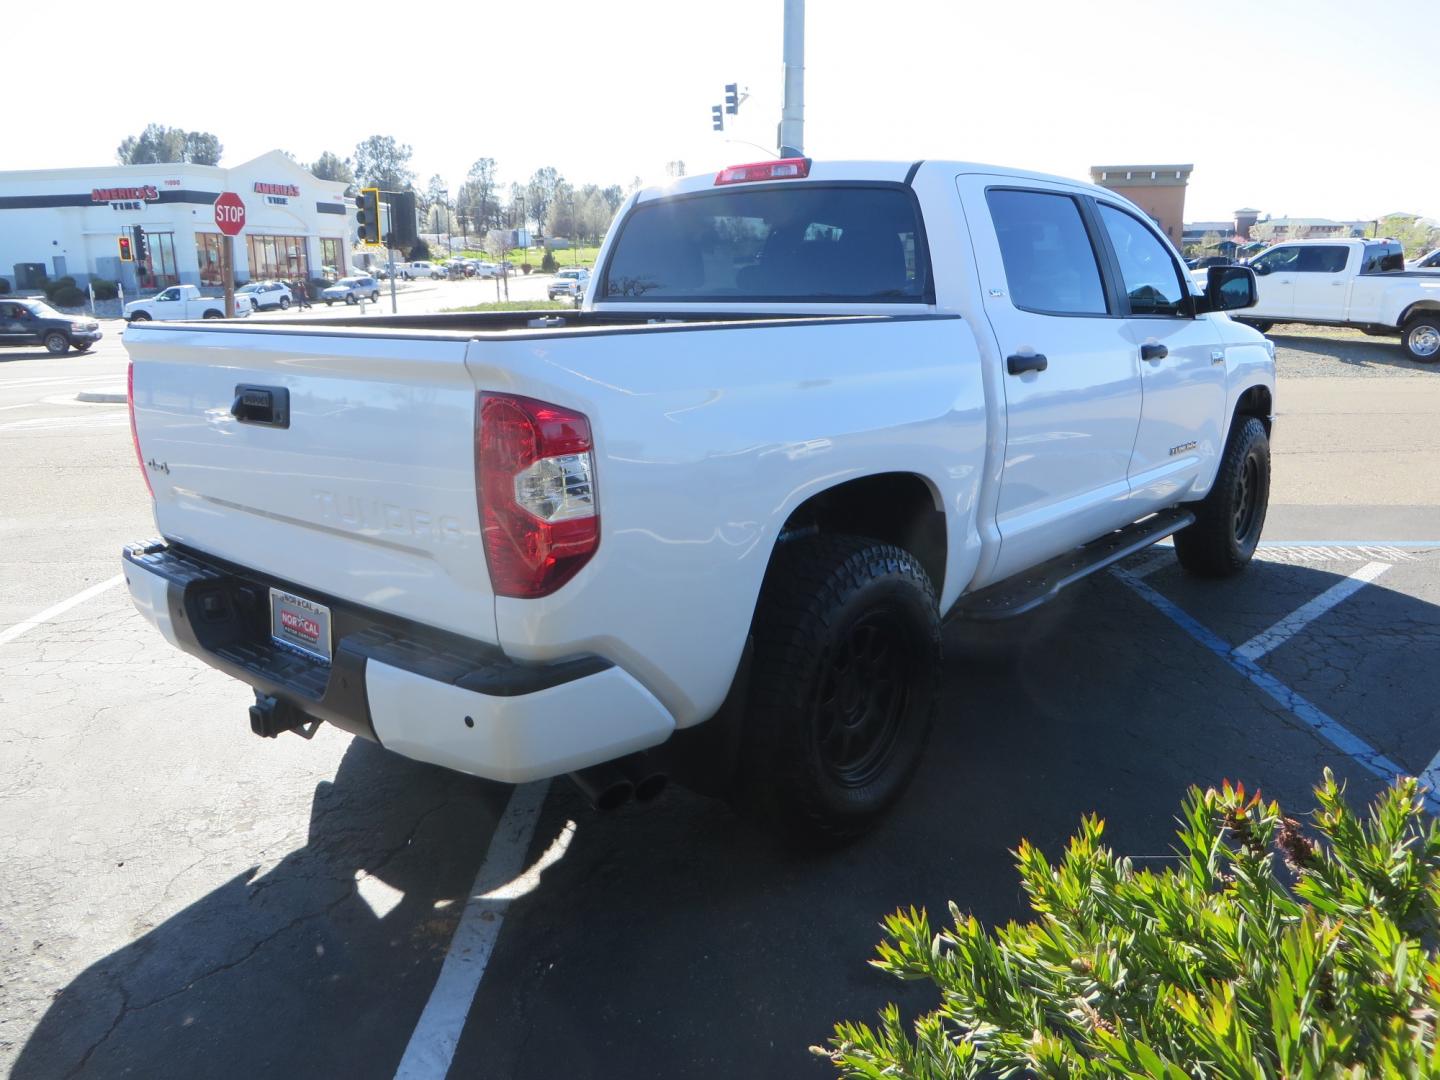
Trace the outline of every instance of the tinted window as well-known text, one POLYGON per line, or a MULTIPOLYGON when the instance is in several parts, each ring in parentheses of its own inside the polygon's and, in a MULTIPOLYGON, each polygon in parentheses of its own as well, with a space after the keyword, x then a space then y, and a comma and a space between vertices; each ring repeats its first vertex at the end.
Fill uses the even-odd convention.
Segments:
POLYGON ((1338 273, 1344 270, 1348 258, 1349 248, 1341 246, 1307 246, 1299 249, 1298 265, 1294 268, 1299 272, 1322 273, 1338 273))
POLYGON ((1103 314, 1107 311, 1098 263, 1075 200, 1067 195, 998 189, 987 192, 987 200, 996 229, 1012 301, 1017 307, 1044 313, 1103 314))
POLYGON ((895 188, 796 185, 786 187, 724 191, 641 203, 627 219, 606 270, 602 299, 741 301, 924 302, 929 278, 916 211, 908 192, 895 188))
POLYGON ((1259 273, 1270 273, 1295 270, 1301 248, 1295 247, 1279 247, 1266 252, 1254 259, 1251 264, 1259 273))
POLYGON ((1364 259, 1361 270, 1362 274, 1384 273, 1404 270, 1403 250, 1397 242, 1388 244, 1368 245, 1364 251, 1364 259))
POLYGON ((1175 316, 1188 312, 1188 289, 1184 286, 1170 253, 1152 231, 1133 216, 1108 204, 1098 203, 1099 212, 1119 265, 1123 288, 1129 300, 1130 312, 1135 315, 1162 315, 1175 316))

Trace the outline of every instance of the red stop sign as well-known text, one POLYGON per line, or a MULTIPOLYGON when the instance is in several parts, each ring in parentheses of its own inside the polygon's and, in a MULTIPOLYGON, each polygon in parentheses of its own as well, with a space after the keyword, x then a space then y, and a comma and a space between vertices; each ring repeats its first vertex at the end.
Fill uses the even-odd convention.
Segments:
POLYGON ((222 233, 232 236, 238 235, 245 223, 246 213, 244 203, 235 192, 224 192, 215 200, 214 213, 216 224, 222 233))

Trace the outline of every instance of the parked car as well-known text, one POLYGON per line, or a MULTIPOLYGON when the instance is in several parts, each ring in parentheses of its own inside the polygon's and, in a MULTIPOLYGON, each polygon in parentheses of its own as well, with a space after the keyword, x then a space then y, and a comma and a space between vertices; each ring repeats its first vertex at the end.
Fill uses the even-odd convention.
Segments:
POLYGON ((397 268, 397 272, 401 278, 407 280, 419 278, 430 278, 438 275, 439 271, 435 264, 428 261, 415 261, 402 264, 397 268))
POLYGON ((60 355, 72 348, 84 353, 104 336, 98 323, 88 317, 67 315, 56 310, 40 299, 0 299, 0 346, 43 346, 52 355, 60 355))
POLYGON ((656 794, 669 775, 712 794, 729 793, 770 829, 829 839, 862 831, 898 799, 924 754, 939 687, 942 616, 987 621, 1032 610, 1071 583, 1172 534, 1180 565, 1203 578, 1238 574, 1253 557, 1267 513, 1275 374, 1273 344, 1224 314, 1255 302, 1255 275, 1245 267, 1210 267, 1205 294, 1191 295, 1179 255, 1144 212, 1112 190, 1046 176, 954 162, 815 162, 796 158, 685 178, 636 194, 606 239, 583 310, 538 319, 528 311, 330 320, 259 335, 216 326, 192 349, 193 330, 149 325, 124 335, 133 366, 132 420, 139 457, 168 463, 147 473, 160 540, 128 547, 123 570, 136 606, 169 642, 256 689, 249 725, 265 737, 327 721, 415 759, 510 783, 567 773, 601 807, 656 794))
POLYGON ((1303 239, 1276 244, 1257 255, 1250 263, 1258 279, 1258 300, 1245 314, 1245 321, 1263 332, 1277 322, 1356 327, 1375 336, 1397 335, 1410 358, 1429 363, 1440 361, 1440 274, 1405 269, 1401 244, 1389 239, 1303 239))
POLYGON ((590 270, 582 268, 570 268, 559 270, 547 287, 548 298, 552 300, 562 296, 579 299, 583 295, 590 276, 590 270))
POLYGON ((337 301, 354 304, 366 299, 372 303, 378 302, 380 294, 378 281, 374 277, 364 276, 342 278, 333 285, 327 287, 321 291, 320 296, 327 306, 331 306, 337 301))
MULTIPOLYGON (((123 311, 125 320, 132 322, 204 319, 219 319, 225 317, 225 303, 223 297, 205 297, 195 285, 179 285, 170 287, 151 297, 135 300, 125 304, 123 311)), ((234 300, 235 316, 240 317, 250 315, 254 307, 251 295, 237 290, 234 300)))
POLYGON ((460 280, 469 277, 473 277, 475 273, 473 266, 464 262, 455 261, 450 263, 445 267, 446 273, 446 277, 452 280, 460 280))
POLYGON ((485 279, 492 279, 502 275, 503 269, 499 264, 493 262, 483 261, 477 261, 474 265, 477 277, 485 279))
POLYGON ((1440 247, 1433 251, 1414 260, 1407 264, 1407 269, 1430 271, 1440 271, 1440 247))
POLYGON ((237 297, 241 295, 248 296, 256 310, 275 309, 288 309, 293 301, 293 294, 289 286, 282 282, 270 280, 249 283, 236 290, 237 297))

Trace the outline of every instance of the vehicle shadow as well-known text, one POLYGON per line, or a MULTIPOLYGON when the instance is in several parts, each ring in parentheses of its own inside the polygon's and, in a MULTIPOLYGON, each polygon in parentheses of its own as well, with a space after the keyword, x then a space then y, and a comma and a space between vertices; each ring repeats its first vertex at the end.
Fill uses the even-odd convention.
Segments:
POLYGON ((1344 337, 1321 337, 1285 333, 1282 325, 1271 329, 1266 336, 1273 340, 1278 347, 1327 358, 1348 366, 1361 368, 1382 367, 1419 371, 1435 371, 1437 365, 1418 362, 1406 355, 1398 337, 1374 337, 1359 341, 1344 337))
MULTIPOLYGON (((872 834, 842 849, 807 855, 782 846, 763 822, 743 820, 723 804, 673 789, 652 805, 597 815, 565 780, 551 787, 529 859, 574 821, 574 837, 537 889, 515 902, 473 1004, 449 1075, 513 1078, 834 1077, 834 1068, 808 1053, 840 1019, 868 1019, 893 1000, 910 1016, 937 1003, 928 984, 900 984, 869 968, 883 915, 905 905, 925 906, 940 925, 949 899, 990 926, 1027 915, 1011 852, 1026 837, 1056 858, 1083 813, 1107 818, 1106 840, 1142 867, 1172 858, 1175 815, 1187 786, 1239 778, 1299 814, 1313 807, 1310 789, 1328 763, 1363 802, 1380 782, 1326 743, 1120 581, 1100 574, 1029 617, 1004 624, 953 626, 937 725, 926 760, 906 797, 872 834)), ((511 789, 411 763, 357 740, 331 782, 317 786, 306 844, 260 874, 251 868, 86 970, 61 991, 20 1053, 15 1080, 67 1077, 391 1076, 435 980, 466 893, 511 789), (379 906, 363 879, 379 882, 394 907, 379 906)), ((1440 607, 1376 583, 1358 593, 1264 663, 1361 736, 1417 770, 1440 743, 1440 668, 1413 660, 1440 644, 1440 607)), ((1260 561, 1234 580, 1199 585, 1166 568, 1145 579, 1234 646, 1337 583, 1341 573, 1260 561)))
POLYGON ((91 349, 84 352, 72 349, 60 354, 53 354, 42 347, 31 349, 20 349, 16 350, 6 349, 0 352, 0 363, 24 360, 73 358, 91 354, 91 349))
POLYGON ((221 886, 85 970, 58 993, 18 1055, 12 1080, 57 1080, 62 1077, 390 1077, 431 988, 481 857, 511 789, 405 760, 359 738, 350 745, 333 780, 316 785, 306 843, 261 872, 253 865, 235 874, 221 886))

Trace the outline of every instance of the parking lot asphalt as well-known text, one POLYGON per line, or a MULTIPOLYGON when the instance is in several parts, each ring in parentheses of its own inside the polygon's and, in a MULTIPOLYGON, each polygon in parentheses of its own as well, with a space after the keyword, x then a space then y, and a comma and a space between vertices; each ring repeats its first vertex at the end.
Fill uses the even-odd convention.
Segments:
POLYGON ((0 621, 0 1063, 15 1078, 143 1076, 552 1077, 831 1076, 807 1051, 839 1018, 869 1018, 888 1000, 923 1009, 930 998, 867 967, 884 913, 913 902, 939 915, 948 899, 990 923, 1024 914, 1009 851, 1025 836, 1054 854, 1086 811, 1105 815, 1113 847, 1143 860, 1170 856, 1173 817, 1186 786, 1240 778, 1297 811, 1327 764, 1364 800, 1395 770, 1422 774, 1440 757, 1440 719, 1432 657, 1440 640, 1440 500, 1428 462, 1439 448, 1440 372, 1395 364, 1393 343, 1337 338, 1327 362, 1320 334, 1293 348, 1277 327, 1281 371, 1272 510, 1261 555, 1240 578, 1218 583, 1188 579, 1161 548, 1078 585, 1030 618, 985 628, 952 624, 939 722, 924 766, 899 810, 863 841, 821 857, 790 853, 719 804, 673 788, 653 805, 597 815, 565 781, 513 790, 406 761, 333 730, 263 742, 246 728, 247 689, 160 643, 119 588, 108 588, 13 635, 28 618, 114 575, 118 545, 153 531, 120 406, 75 406, 64 394, 123 356, 1 363, 0 428, 6 461, 5 578, 0 621))

